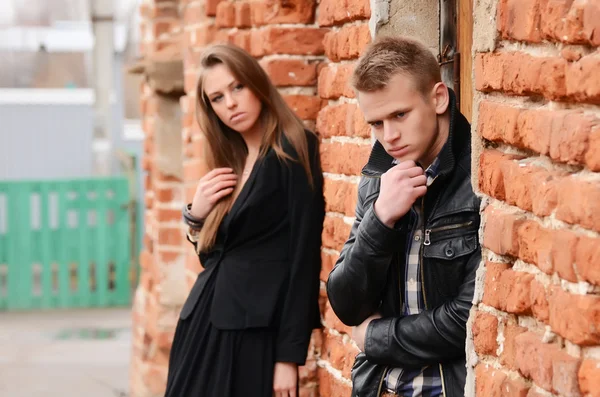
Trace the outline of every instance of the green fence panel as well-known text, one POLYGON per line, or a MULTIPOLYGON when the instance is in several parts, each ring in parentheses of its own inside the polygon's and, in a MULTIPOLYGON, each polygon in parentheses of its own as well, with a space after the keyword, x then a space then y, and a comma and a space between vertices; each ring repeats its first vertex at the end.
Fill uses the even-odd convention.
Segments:
POLYGON ((129 276, 131 239, 137 236, 130 236, 128 207, 129 197, 128 181, 124 178, 95 178, 91 179, 56 181, 34 181, 0 182, 0 310, 17 310, 63 308, 120 306, 129 305, 131 298, 131 287, 129 276))

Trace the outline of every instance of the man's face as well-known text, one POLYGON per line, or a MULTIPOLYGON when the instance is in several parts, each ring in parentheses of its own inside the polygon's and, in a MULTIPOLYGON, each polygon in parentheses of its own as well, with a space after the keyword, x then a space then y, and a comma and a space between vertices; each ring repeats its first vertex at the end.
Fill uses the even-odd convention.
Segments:
POLYGON ((447 88, 441 83, 436 84, 429 93, 424 94, 419 91, 413 77, 399 73, 392 77, 386 87, 377 91, 369 92, 358 92, 357 98, 365 119, 369 123, 376 138, 390 155, 400 162, 410 160, 418 162, 425 167, 429 165, 438 154, 445 141, 445 137, 440 137, 437 115, 445 112, 447 105, 440 102, 439 95, 445 90, 447 99, 447 88))

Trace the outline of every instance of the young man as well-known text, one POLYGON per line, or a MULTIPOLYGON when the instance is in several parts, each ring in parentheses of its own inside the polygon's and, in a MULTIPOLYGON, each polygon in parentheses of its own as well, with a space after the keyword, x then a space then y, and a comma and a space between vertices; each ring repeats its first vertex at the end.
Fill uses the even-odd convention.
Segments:
POLYGON ((327 291, 333 309, 342 322, 354 327, 352 336, 360 350, 352 371, 353 396, 368 397, 391 396, 432 396, 463 397, 466 376, 465 359, 466 323, 472 303, 476 273, 481 257, 478 235, 480 202, 471 189, 470 125, 457 109, 455 95, 441 80, 439 65, 430 51, 420 43, 406 38, 394 37, 376 39, 358 61, 352 81, 360 107, 377 140, 362 174, 359 186, 356 219, 336 265, 328 278, 327 291))

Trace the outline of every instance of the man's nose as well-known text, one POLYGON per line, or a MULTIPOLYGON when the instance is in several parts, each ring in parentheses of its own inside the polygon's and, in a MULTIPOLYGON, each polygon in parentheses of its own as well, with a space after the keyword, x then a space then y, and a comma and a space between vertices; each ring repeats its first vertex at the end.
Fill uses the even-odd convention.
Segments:
POLYGON ((392 124, 386 121, 384 121, 383 126, 383 133, 384 131, 383 137, 384 141, 388 143, 391 143, 398 139, 400 135, 396 129, 392 124))

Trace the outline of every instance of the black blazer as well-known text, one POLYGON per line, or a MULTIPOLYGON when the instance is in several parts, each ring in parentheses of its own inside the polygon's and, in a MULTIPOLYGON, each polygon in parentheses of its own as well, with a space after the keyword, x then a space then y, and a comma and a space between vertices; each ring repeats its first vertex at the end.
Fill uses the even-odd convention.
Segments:
MULTIPOLYGON (((271 148, 263 158, 257 160, 246 182, 231 209, 222 222, 214 249, 209 252, 200 254, 200 260, 205 270, 200 273, 180 314, 181 320, 185 320, 192 313, 208 279, 216 276, 211 315, 212 326, 226 330, 235 330, 259 327, 270 327, 276 330, 276 361, 304 364, 312 330, 320 326, 319 299, 321 258, 320 249, 325 207, 323 192, 323 177, 319 159, 318 137, 307 131, 308 146, 314 185, 312 189, 303 166, 298 161, 281 161, 271 148)), ((292 147, 284 138, 283 145, 284 151, 294 159, 298 156, 292 147)))

